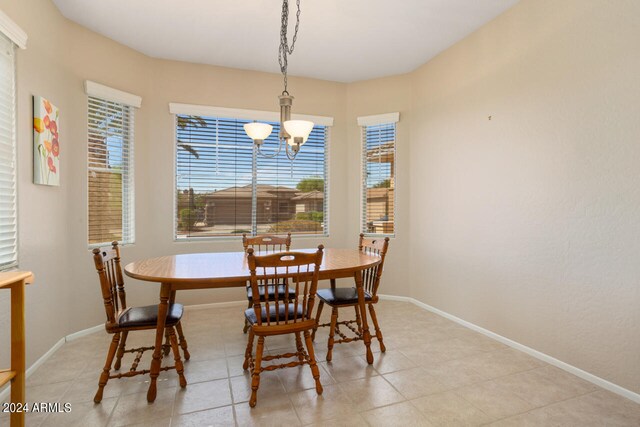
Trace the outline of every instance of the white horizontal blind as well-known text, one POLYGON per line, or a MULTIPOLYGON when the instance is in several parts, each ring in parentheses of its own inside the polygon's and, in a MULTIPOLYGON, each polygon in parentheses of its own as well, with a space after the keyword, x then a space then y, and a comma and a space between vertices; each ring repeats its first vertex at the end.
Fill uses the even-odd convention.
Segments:
POLYGON ((0 33, 0 88, 0 270, 8 269, 17 265, 17 226, 16 203, 16 153, 15 130, 15 75, 14 44, 6 37, 0 33))
POLYGON ((374 235, 394 235, 395 231, 395 165, 396 143, 396 123, 386 123, 362 127, 362 232, 374 235))
MULTIPOLYGON (((257 156, 257 195, 256 216, 258 233, 280 233, 328 235, 328 223, 325 219, 327 205, 325 196, 328 190, 326 169, 328 154, 327 132, 328 128, 324 126, 314 126, 309 138, 301 148, 293 162, 287 158, 284 148, 275 158, 257 156)), ((272 134, 265 142, 262 149, 268 155, 275 151, 278 141, 279 123, 271 123, 274 127, 272 134)))
MULTIPOLYGON (((303 146, 293 163, 287 159, 284 151, 274 158, 268 159, 259 155, 254 158, 253 141, 244 133, 243 125, 251 120, 228 118, 185 115, 177 114, 176 169, 176 239, 185 238, 262 233, 328 234, 325 209, 327 205, 327 151, 328 128, 324 126, 315 126, 308 140, 303 146), (255 204, 253 196, 254 183, 256 190, 255 204)), ((279 123, 271 122, 273 129, 271 136, 264 142, 263 149, 266 154, 273 154, 278 142, 279 123)))
POLYGON ((125 244, 135 242, 134 226, 133 143, 134 111, 131 106, 94 97, 88 96, 88 242, 91 247, 117 241, 125 244))

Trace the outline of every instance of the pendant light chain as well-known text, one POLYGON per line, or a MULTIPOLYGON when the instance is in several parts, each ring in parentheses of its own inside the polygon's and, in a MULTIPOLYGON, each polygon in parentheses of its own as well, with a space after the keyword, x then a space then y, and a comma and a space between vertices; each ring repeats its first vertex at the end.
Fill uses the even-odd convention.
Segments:
MULTIPOLYGON (((291 120, 291 108, 294 97, 288 93, 288 56, 293 53, 297 39, 301 13, 300 0, 296 0, 297 11, 294 31, 290 46, 288 36, 289 12, 289 0, 283 0, 282 6, 280 40, 278 58, 280 69, 283 76, 284 90, 279 97, 280 111, 280 126, 278 138, 279 142, 276 150, 271 154, 267 154, 262 151, 262 145, 271 133, 272 125, 253 123, 244 124, 245 133, 254 141, 256 154, 268 158, 274 158, 283 151, 288 159, 293 162, 301 147, 307 140, 314 126, 313 122, 306 120, 291 120), (285 123, 289 123, 292 130, 286 129, 285 123)), ((293 175, 293 163, 290 171, 293 175)))
POLYGON ((284 86, 283 95, 289 95, 287 88, 288 82, 287 76, 288 56, 293 53, 298 33, 300 18, 300 0, 296 0, 297 11, 296 16, 296 23, 294 33, 292 40, 291 46, 288 45, 288 39, 287 35, 288 29, 289 7, 288 0, 283 0, 281 20, 280 42, 279 51, 279 61, 280 69, 284 77, 284 86))

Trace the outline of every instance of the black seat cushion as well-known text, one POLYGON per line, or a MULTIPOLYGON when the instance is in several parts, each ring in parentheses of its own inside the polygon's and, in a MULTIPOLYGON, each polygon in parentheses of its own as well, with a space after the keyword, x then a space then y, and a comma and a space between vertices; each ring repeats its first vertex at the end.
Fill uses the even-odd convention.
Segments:
MULTIPOLYGON (((118 323, 121 328, 136 327, 146 327, 144 326, 155 327, 157 324, 158 305, 148 305, 150 306, 136 307, 131 307, 124 311, 118 318, 118 323)), ((183 314, 183 305, 176 303, 169 305, 166 320, 166 326, 174 326, 179 322, 183 314)))
MULTIPOLYGON (((334 289, 319 289, 317 292, 317 296, 324 302, 330 305, 352 305, 358 303, 358 296, 356 288, 352 287, 350 288, 338 287, 334 289)), ((366 291, 364 291, 365 298, 365 302, 372 301, 372 296, 366 291)))
MULTIPOLYGON (((259 286, 260 301, 265 301, 265 289, 267 292, 269 301, 275 301, 276 292, 275 285, 271 285, 269 286, 259 286)), ((277 286, 278 294, 278 300, 283 301, 286 297, 286 290, 284 284, 280 284, 277 286)), ((253 301, 253 291, 250 285, 247 289, 247 297, 249 301, 253 301)), ((295 289, 289 287, 289 299, 295 299, 296 295, 295 289)))
MULTIPOLYGON (((285 312, 286 304, 278 304, 278 309, 277 311, 274 303, 269 305, 270 322, 276 322, 277 317, 281 322, 285 320, 285 312), (277 316, 278 311, 279 315, 277 316)), ((295 309, 295 304, 288 304, 288 320, 299 319, 303 317, 303 309, 302 304, 298 304, 297 312, 295 309)), ((245 316, 250 324, 256 324, 257 320, 254 308, 245 309, 245 316)), ((266 307, 263 306, 261 315, 263 324, 267 322, 267 312, 266 307)))

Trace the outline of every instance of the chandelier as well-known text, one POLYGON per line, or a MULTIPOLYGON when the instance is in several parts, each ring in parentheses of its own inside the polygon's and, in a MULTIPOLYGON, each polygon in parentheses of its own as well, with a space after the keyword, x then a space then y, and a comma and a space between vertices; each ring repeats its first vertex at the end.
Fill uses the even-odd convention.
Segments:
POLYGON ((255 122, 244 124, 245 133, 253 140, 259 154, 265 157, 273 158, 279 154, 284 144, 287 157, 291 160, 295 158, 301 147, 307 140, 314 126, 314 122, 303 120, 291 120, 291 109, 294 97, 290 95, 287 89, 287 78, 288 56, 293 53, 298 33, 300 13, 300 0, 296 1, 297 8, 295 29, 290 47, 287 34, 289 13, 289 0, 283 0, 281 19, 280 42, 278 60, 284 83, 284 90, 279 97, 280 115, 279 143, 275 152, 269 155, 262 152, 261 148, 265 139, 269 137, 273 129, 271 124, 255 122))

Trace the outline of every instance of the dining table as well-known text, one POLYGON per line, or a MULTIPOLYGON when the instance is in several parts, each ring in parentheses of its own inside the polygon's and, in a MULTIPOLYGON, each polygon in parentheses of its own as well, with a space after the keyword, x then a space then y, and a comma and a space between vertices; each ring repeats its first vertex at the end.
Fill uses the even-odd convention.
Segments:
MULTIPOLYGON (((150 368, 150 383, 147 395, 148 402, 154 402, 157 393, 156 382, 161 370, 162 352, 162 343, 165 331, 165 323, 169 305, 174 303, 177 291, 218 288, 239 287, 245 288, 251 276, 245 252, 208 252, 171 255, 139 260, 126 265, 124 269, 126 275, 139 280, 160 284, 160 292, 154 350, 150 368)), ((362 272, 379 264, 382 260, 380 256, 363 252, 357 249, 335 248, 325 248, 322 263, 319 270, 319 280, 331 280, 334 287, 336 278, 354 278, 359 302, 358 306, 362 323, 362 338, 365 345, 366 359, 369 364, 373 364, 373 354, 371 348, 371 339, 365 307, 365 296, 363 287, 362 272)), ((317 249, 298 249, 291 252, 315 252, 317 249)))

